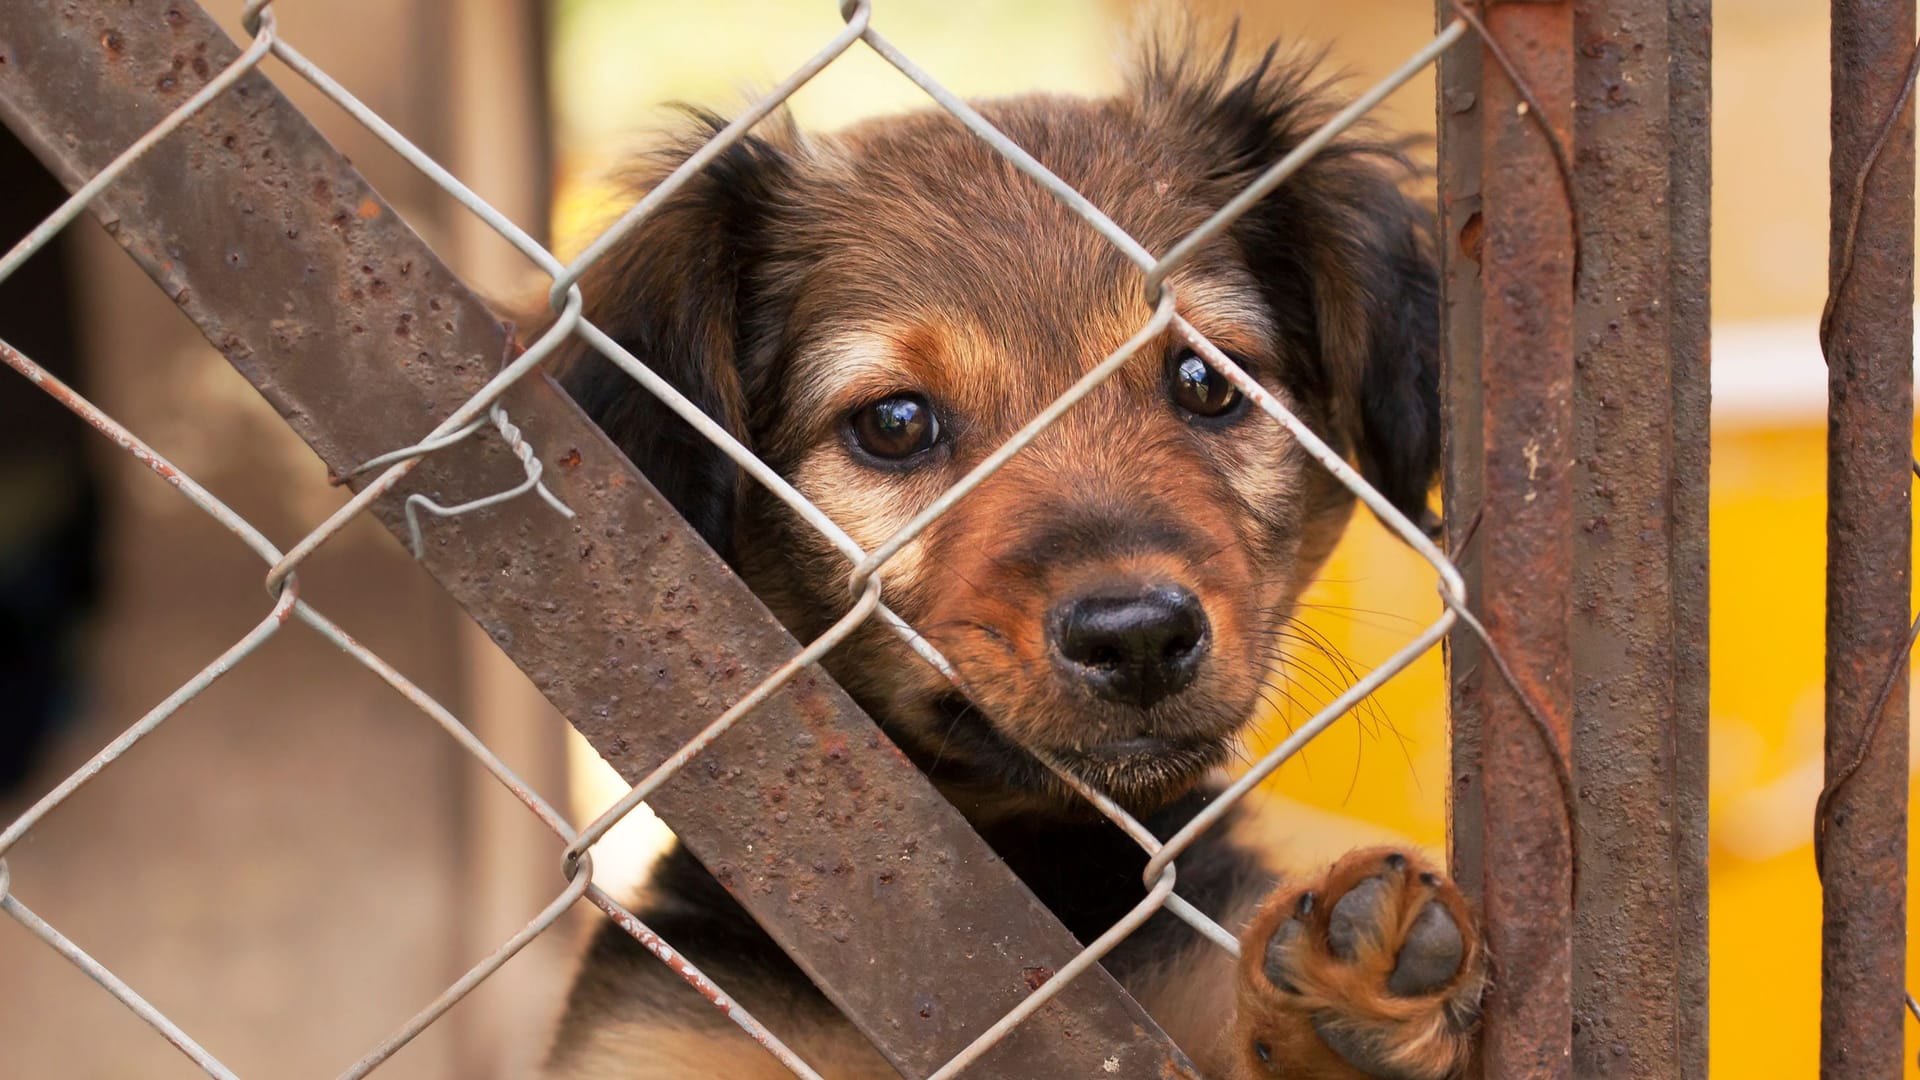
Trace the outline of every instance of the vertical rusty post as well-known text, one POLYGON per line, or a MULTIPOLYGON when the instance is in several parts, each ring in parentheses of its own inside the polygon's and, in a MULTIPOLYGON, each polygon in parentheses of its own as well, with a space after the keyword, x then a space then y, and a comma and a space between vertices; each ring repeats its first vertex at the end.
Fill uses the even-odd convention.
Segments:
POLYGON ((1673 750, 1676 894, 1682 904, 1676 918, 1674 1076, 1707 1076, 1709 1023, 1708 895, 1709 643, 1710 277, 1712 0, 1670 0, 1668 98, 1670 271, 1669 278, 1672 420, 1670 572, 1673 592, 1674 737, 1673 750))
MULTIPOLYGON (((1574 931, 1575 1071, 1581 1075, 1678 1078, 1704 1075, 1704 1043, 1698 1033, 1705 951, 1705 892, 1696 888, 1704 848, 1704 644, 1705 224, 1698 172, 1707 151, 1703 89, 1674 85, 1674 46, 1704 26, 1678 27, 1669 0, 1576 0, 1575 173, 1580 209, 1582 271, 1576 301, 1577 373, 1575 385, 1574 756, 1580 763, 1580 870, 1574 931)), ((1704 74, 1682 66, 1682 80, 1704 74)))
MULTIPOLYGON (((1478 109, 1483 68, 1492 66, 1481 50, 1466 43, 1443 54, 1438 63, 1437 110, 1438 250, 1442 275, 1443 326, 1442 355, 1443 516, 1448 550, 1456 553, 1470 607, 1482 610, 1480 562, 1466 542, 1484 498, 1484 444, 1482 439, 1480 249, 1484 218, 1480 185, 1482 132, 1478 109)), ((1481 736, 1481 697, 1486 679, 1499 677, 1484 660, 1481 644, 1468 628, 1458 625, 1446 640, 1444 654, 1448 670, 1451 763, 1448 805, 1449 862, 1453 877, 1470 895, 1483 896, 1481 736)), ((1439 0, 1438 22, 1443 25, 1457 17, 1447 0, 1439 0)))
MULTIPOLYGON (((1442 183, 1458 184, 1460 138, 1478 151, 1479 223, 1459 222, 1458 190, 1443 192, 1452 231, 1446 236, 1450 323, 1478 307, 1480 445, 1463 453, 1457 428, 1451 446, 1455 467, 1479 458, 1479 507, 1449 503, 1449 516, 1461 530, 1478 514, 1479 530, 1463 555, 1477 570, 1479 608, 1488 630, 1550 731, 1538 731, 1522 699, 1483 663, 1453 669, 1470 699, 1456 720, 1456 774, 1478 775, 1481 789, 1466 809, 1479 824, 1478 837, 1462 835, 1456 817, 1455 848, 1480 896, 1495 975, 1486 1005, 1483 1061, 1489 1076, 1566 1077, 1571 1068, 1571 860, 1554 755, 1570 753, 1571 677, 1570 655, 1573 247, 1569 204, 1546 128, 1571 142, 1573 86, 1571 3, 1508 3, 1485 8, 1486 25, 1532 93, 1529 101, 1488 51, 1481 51, 1477 88, 1459 86, 1459 68, 1442 72, 1442 183), (1458 260, 1478 255, 1479 301, 1456 302, 1465 277, 1458 260), (1460 748, 1478 745, 1478 760, 1461 760, 1460 748)), ((1467 335, 1449 332, 1449 388, 1460 390, 1460 346, 1467 335)), ((1474 485, 1455 477, 1448 492, 1457 499, 1474 485)), ((1457 420, 1465 403, 1455 400, 1448 409, 1457 420)))
POLYGON ((1823 898, 1822 1077, 1829 1079, 1899 1075, 1902 1065, 1908 719, 1906 674, 1901 670, 1877 715, 1875 706, 1894 666, 1904 664, 1910 611, 1914 259, 1914 122, 1910 105, 1891 120, 1915 37, 1914 0, 1835 0, 1832 6, 1831 221, 1829 314, 1822 332, 1829 379, 1826 755, 1828 785, 1838 785, 1827 801, 1821 835, 1823 898), (1885 134, 1863 190, 1856 186, 1885 134))

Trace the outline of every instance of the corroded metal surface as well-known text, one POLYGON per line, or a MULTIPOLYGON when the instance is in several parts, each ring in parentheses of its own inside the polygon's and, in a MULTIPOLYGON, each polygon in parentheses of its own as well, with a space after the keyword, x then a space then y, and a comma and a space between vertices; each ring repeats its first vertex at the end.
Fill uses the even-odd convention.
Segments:
MULTIPOLYGON (((484 383, 510 348, 506 330, 262 76, 250 75, 136 164, 94 207, 106 227, 338 474, 423 435, 484 383)), ((711 870, 907 1075, 929 1072, 1032 991, 1024 971, 1064 966, 1080 948, 828 678, 814 671, 797 679, 657 793, 651 803, 711 870)), ((526 505, 432 523, 424 564, 622 774, 636 780, 799 648, 600 433, 547 381, 526 380, 501 400, 546 464, 546 484, 579 515, 573 522, 526 505)), ((0 114, 69 185, 92 173, 235 55, 227 39, 195 6, 81 2, 0 7, 0 114)), ((1097 970, 1071 985, 987 1057, 987 1076, 1125 1075, 1185 1075, 1189 1067, 1134 1003, 1097 970)), ((497 440, 471 440, 435 454, 375 510, 391 530, 404 531, 400 502, 411 491, 453 502, 514 486, 525 473, 497 440)))
POLYGON ((1709 534, 1710 380, 1709 376, 1712 0, 1671 0, 1669 30, 1668 135, 1671 151, 1669 181, 1669 283, 1672 413, 1670 569, 1673 593, 1674 735, 1673 753, 1676 893, 1681 907, 1676 919, 1674 1073, 1688 1078, 1708 1073, 1709 1009, 1708 897, 1709 643, 1709 534))
POLYGON ((1826 757, 1830 794, 1822 799, 1816 839, 1823 885, 1822 1076, 1832 1079, 1899 1075, 1902 1062, 1908 762, 1908 697, 1904 672, 1910 612, 1914 259, 1914 120, 1910 105, 1896 113, 1916 37, 1913 0, 1837 0, 1832 6, 1832 111, 1830 296, 1822 343, 1829 369, 1826 757))
POLYGON ((1576 338, 1573 622, 1574 756, 1579 768, 1581 857, 1574 929, 1575 1072, 1582 1076, 1693 1077, 1705 1072, 1700 985, 1704 969, 1706 894, 1699 881, 1705 838, 1704 525, 1705 262, 1704 192, 1676 188, 1707 154, 1705 109, 1674 86, 1673 47, 1705 27, 1676 25, 1668 0, 1576 0, 1575 177, 1580 209, 1581 273, 1574 317, 1576 338))
MULTIPOLYGON (((1443 316, 1442 367, 1443 502, 1447 544, 1464 579, 1469 606, 1480 608, 1482 587, 1479 559, 1467 542, 1477 533, 1477 510, 1484 501, 1481 423, 1480 245, 1484 218, 1480 185, 1481 127, 1478 110, 1484 51, 1471 42, 1441 58, 1438 68, 1438 252, 1441 260, 1443 316)), ((1481 734, 1481 696, 1485 680, 1497 678, 1470 629, 1458 626, 1447 641, 1451 757, 1448 812, 1450 873, 1469 895, 1483 896, 1481 734)), ((1443 22, 1455 16, 1446 0, 1440 0, 1438 18, 1443 22)))
POLYGON ((1702 1076, 1706 1060, 1706 613, 1708 9, 1704 2, 1579 2, 1491 6, 1486 27, 1505 52, 1455 58, 1442 68, 1440 192, 1447 294, 1448 518, 1466 575, 1520 686, 1574 763, 1579 833, 1570 839, 1560 818, 1552 758, 1518 699, 1470 639, 1453 641, 1455 872, 1483 897, 1497 974, 1484 1047, 1486 1075, 1702 1076), (1561 177, 1548 131, 1573 150, 1561 177))
POLYGON ((1459 67, 1443 75, 1440 111, 1448 278, 1450 412, 1454 420, 1450 499, 1481 492, 1478 504, 1448 503, 1456 530, 1474 529, 1461 556, 1474 568, 1485 625, 1514 675, 1513 687, 1477 659, 1469 669, 1456 662, 1456 793, 1478 778, 1470 815, 1455 821, 1455 851, 1481 901, 1495 974, 1487 1003, 1482 1055, 1487 1076, 1570 1076, 1571 857, 1556 763, 1520 693, 1527 695, 1563 756, 1570 746, 1572 672, 1569 639, 1572 544, 1573 242, 1568 193, 1544 126, 1568 142, 1572 128, 1572 6, 1562 3, 1498 5, 1486 10, 1486 27, 1531 92, 1522 94, 1489 47, 1477 58, 1478 82, 1469 85, 1459 67), (1472 449, 1461 448, 1460 416, 1477 397, 1479 437, 1472 449), (1462 371, 1463 351, 1478 344, 1477 372, 1462 371), (1462 184, 1477 184, 1477 214, 1468 211, 1470 194, 1462 184), (1461 821, 1477 822, 1477 834, 1462 834, 1461 821), (1462 318, 1477 319, 1476 328, 1459 329, 1462 318))

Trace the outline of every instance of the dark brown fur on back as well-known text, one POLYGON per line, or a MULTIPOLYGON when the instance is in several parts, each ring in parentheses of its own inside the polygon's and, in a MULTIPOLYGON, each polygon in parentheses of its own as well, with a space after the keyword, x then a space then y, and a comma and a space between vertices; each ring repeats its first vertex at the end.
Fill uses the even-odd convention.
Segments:
MULTIPOLYGON (((872 619, 823 663, 1082 935, 1096 933, 1138 893, 1139 854, 1039 762, 1044 755, 1174 829, 1253 712, 1274 658, 1276 631, 1337 540, 1354 501, 1278 424, 1243 402, 1209 416, 1173 392, 1187 353, 1171 335, 1157 340, 882 568, 886 600, 956 665, 958 689, 872 619), (1117 660, 1086 625, 1144 605, 1178 606, 1189 629, 1153 641, 1167 656, 1117 660), (1061 878, 1047 868, 1086 867, 1090 851, 1112 863, 1061 878)), ((583 281, 588 317, 760 457, 867 550, 878 546, 1149 320, 1141 270, 1077 216, 943 112, 927 111, 806 136, 781 117, 732 146, 670 196, 583 281), (860 417, 904 395, 937 420, 937 438, 898 460, 871 451, 860 417)), ((1337 140, 1170 277, 1180 312, 1345 455, 1403 512, 1422 520, 1437 456, 1437 291, 1427 214, 1402 191, 1406 165, 1383 144, 1337 140)), ((1332 110, 1305 66, 1182 45, 1150 48, 1126 92, 1104 100, 1035 96, 979 103, 981 114, 1146 246, 1164 252, 1301 141, 1332 110)), ((577 345, 565 360, 568 389, 802 641, 816 636, 849 606, 847 557, 613 364, 577 345)), ((787 985, 799 976, 684 855, 676 855, 650 893, 654 919, 691 920, 668 938, 749 981, 787 985)), ((1274 879, 1252 855, 1213 841, 1201 857, 1218 867, 1193 879, 1219 911, 1248 910, 1274 879)), ((607 959, 632 950, 609 938, 577 988, 571 1028, 603 1022, 620 986, 656 978, 607 959)), ((652 188, 723 124, 698 112, 690 129, 649 161, 639 183, 652 188)), ((1144 972, 1191 945, 1176 929, 1114 960, 1144 972)))

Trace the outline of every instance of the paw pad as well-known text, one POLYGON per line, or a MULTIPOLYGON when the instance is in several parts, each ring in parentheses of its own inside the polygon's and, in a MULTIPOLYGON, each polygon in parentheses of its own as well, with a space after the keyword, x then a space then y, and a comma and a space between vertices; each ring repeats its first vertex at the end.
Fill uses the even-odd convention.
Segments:
POLYGON ((1376 1077, 1434 1080, 1455 1074, 1469 1056, 1485 966, 1474 942, 1465 904, 1450 882, 1414 855, 1377 850, 1348 855, 1311 889, 1273 898, 1250 930, 1243 968, 1241 1008, 1246 1059, 1261 1070, 1305 1068, 1311 1076, 1320 1061, 1355 1070, 1376 1077))
POLYGON ((1442 988, 1457 975, 1465 956, 1465 941, 1461 930, 1442 904, 1436 900, 1428 900, 1415 918, 1404 939, 1394 968, 1387 980, 1388 990, 1397 996, 1412 997, 1432 993, 1442 988))
POLYGON ((1299 991, 1293 980, 1295 955, 1306 936, 1306 925, 1303 920, 1311 916, 1313 905, 1313 893, 1303 893, 1295 909, 1295 917, 1282 922, 1269 939, 1263 960, 1263 972, 1276 989, 1298 995, 1299 991))
POLYGON ((1384 948, 1391 925, 1395 897, 1393 887, 1385 877, 1377 876, 1364 879, 1352 887, 1334 904, 1328 920, 1326 941, 1329 951, 1337 958, 1350 962, 1358 960, 1363 950, 1376 951, 1384 948))

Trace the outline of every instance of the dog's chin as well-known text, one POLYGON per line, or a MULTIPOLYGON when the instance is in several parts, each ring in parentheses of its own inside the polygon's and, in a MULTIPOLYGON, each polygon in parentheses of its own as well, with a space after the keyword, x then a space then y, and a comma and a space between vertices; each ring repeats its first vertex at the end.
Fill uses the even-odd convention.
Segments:
POLYGON ((961 808, 985 817, 1044 808, 1054 816, 1077 819, 1096 817, 1099 811, 1048 765, 1046 759, 1136 815, 1151 813, 1179 797, 1230 758, 1230 738, 1135 738, 1088 746, 1026 746, 1001 732, 984 713, 964 697, 951 693, 935 701, 934 747, 908 751, 928 774, 961 808))
POLYGON ((1077 749, 1044 749, 1039 751, 1088 785, 1136 813, 1154 810, 1182 795, 1209 772, 1225 764, 1230 750, 1223 739, 1176 740, 1142 737, 1077 749))

